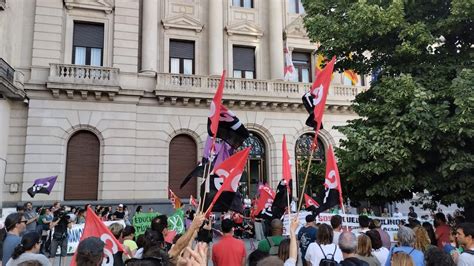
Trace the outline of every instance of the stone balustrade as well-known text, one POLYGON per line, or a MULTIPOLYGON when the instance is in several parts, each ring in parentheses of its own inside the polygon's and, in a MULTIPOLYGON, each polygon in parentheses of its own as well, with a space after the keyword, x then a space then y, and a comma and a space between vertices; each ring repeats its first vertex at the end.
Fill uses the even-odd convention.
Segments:
POLYGON ((59 97, 60 92, 64 91, 69 98, 73 98, 75 94, 81 95, 82 99, 87 99, 88 95, 91 94, 98 100, 100 100, 103 94, 108 95, 110 100, 119 92, 119 69, 117 68, 84 65, 62 64, 50 64, 50 73, 48 79, 47 86, 52 92, 54 97, 59 97))
POLYGON ((118 76, 119 70, 118 68, 102 67, 82 65, 64 64, 50 64, 50 69, 49 82, 60 82, 67 83, 82 84, 118 86, 118 76))
MULTIPOLYGON (((237 101, 242 100, 246 101, 267 102, 274 102, 294 104, 301 103, 301 96, 310 89, 311 83, 303 83, 280 81, 231 78, 226 78, 224 89, 224 100, 237 101)), ((163 99, 167 97, 205 98, 210 99, 215 92, 220 80, 219 76, 206 76, 159 73, 157 76, 157 87, 155 91, 156 95, 163 99)), ((341 105, 348 106, 357 94, 367 89, 367 87, 359 86, 350 86, 339 84, 332 84, 328 93, 327 103, 331 105, 341 105)))

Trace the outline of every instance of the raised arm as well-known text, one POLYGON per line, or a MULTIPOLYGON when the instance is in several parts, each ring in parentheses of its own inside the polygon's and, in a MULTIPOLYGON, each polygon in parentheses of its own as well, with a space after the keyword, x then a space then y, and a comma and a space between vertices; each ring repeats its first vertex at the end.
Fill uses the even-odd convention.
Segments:
POLYGON ((196 214, 193 221, 190 227, 183 236, 182 236, 177 240, 176 244, 172 246, 168 253, 170 260, 173 264, 176 264, 178 258, 182 251, 186 248, 193 237, 195 232, 199 229, 203 222, 204 222, 205 218, 203 214, 196 214))

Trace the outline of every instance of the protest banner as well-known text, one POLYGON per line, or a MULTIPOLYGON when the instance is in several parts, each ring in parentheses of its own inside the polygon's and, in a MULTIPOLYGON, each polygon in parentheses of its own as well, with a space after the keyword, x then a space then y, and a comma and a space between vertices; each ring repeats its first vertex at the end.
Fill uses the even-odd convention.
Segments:
MULTIPOLYGON (((382 230, 386 231, 390 236, 392 242, 397 242, 397 234, 399 225, 402 220, 406 222, 408 221, 408 217, 381 217, 371 216, 368 218, 380 220, 382 230)), ((359 230, 359 215, 345 214, 339 214, 343 220, 343 229, 346 229, 346 226, 352 232, 357 234, 359 230)), ((324 213, 320 213, 316 218, 315 223, 324 223, 330 225, 331 217, 336 214, 324 213)), ((298 218, 299 220, 299 227, 296 232, 298 234, 299 229, 306 224, 305 219, 307 215, 311 214, 311 212, 301 211, 298 218)), ((284 231, 284 235, 289 235, 289 218, 286 214, 283 218, 284 231)), ((425 220, 421 219, 422 223, 426 221, 432 223, 432 220, 425 220)), ((296 216, 296 212, 290 215, 292 218, 296 216)))
POLYGON ((135 229, 135 236, 137 237, 143 234, 147 229, 151 227, 151 221, 156 217, 160 215, 161 214, 156 212, 154 213, 139 213, 134 215, 132 219, 132 223, 135 229))

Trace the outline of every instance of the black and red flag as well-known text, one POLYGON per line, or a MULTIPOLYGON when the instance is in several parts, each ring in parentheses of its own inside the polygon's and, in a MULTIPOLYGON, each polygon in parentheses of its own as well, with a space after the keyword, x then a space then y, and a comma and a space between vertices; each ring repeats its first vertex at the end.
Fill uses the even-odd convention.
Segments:
POLYGON ((288 205, 288 201, 287 194, 285 193, 290 193, 288 197, 292 200, 292 182, 289 182, 289 188, 287 187, 287 183, 283 178, 279 183, 277 187, 276 193, 272 206, 272 210, 273 218, 275 219, 279 219, 284 215, 287 210, 288 205))
POLYGON ((317 73, 316 78, 312 85, 310 92, 305 93, 302 98, 303 104, 308 112, 309 116, 305 124, 310 127, 313 127, 316 132, 316 138, 319 131, 322 127, 322 118, 324 111, 326 103, 327 96, 336 58, 334 56, 331 61, 320 71, 317 73))
POLYGON ((203 183, 201 187, 201 199, 206 190, 209 191, 206 196, 203 209, 215 212, 225 212, 229 210, 233 203, 239 184, 242 173, 246 164, 248 155, 250 151, 250 147, 236 153, 220 164, 215 166, 211 175, 208 189, 205 188, 206 182, 203 183))
MULTIPOLYGON (((234 113, 230 110, 228 110, 225 106, 221 105, 219 121, 218 126, 217 133, 216 137, 222 139, 230 145, 235 149, 241 146, 244 141, 249 137, 249 132, 234 113)), ((210 136, 214 136, 212 129, 212 123, 210 117, 208 120, 208 125, 207 129, 210 136)))
POLYGON ((315 200, 305 193, 304 195, 306 211, 307 210, 312 212, 315 211, 320 207, 319 203, 315 201, 315 200))
POLYGON ((317 215, 320 213, 333 207, 339 205, 342 207, 342 191, 339 173, 332 145, 330 145, 326 153, 326 170, 325 177, 324 190, 318 196, 316 200, 321 203, 319 207, 312 212, 317 215))

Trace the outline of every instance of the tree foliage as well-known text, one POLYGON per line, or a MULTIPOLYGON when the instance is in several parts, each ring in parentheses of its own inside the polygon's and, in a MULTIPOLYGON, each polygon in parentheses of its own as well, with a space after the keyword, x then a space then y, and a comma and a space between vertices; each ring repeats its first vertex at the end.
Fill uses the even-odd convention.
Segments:
POLYGON ((338 59, 336 68, 340 70, 351 68, 359 73, 368 74, 377 69, 382 71, 377 81, 372 83, 370 89, 356 97, 352 107, 360 118, 350 121, 347 125, 337 128, 347 136, 337 151, 341 176, 344 181, 344 189, 353 200, 369 200, 380 203, 413 198, 413 193, 429 191, 433 200, 448 204, 454 203, 474 209, 474 109, 473 39, 474 2, 462 0, 403 1, 375 0, 305 0, 304 4, 307 14, 304 19, 310 39, 321 43, 320 52, 329 57, 336 55, 338 59))

